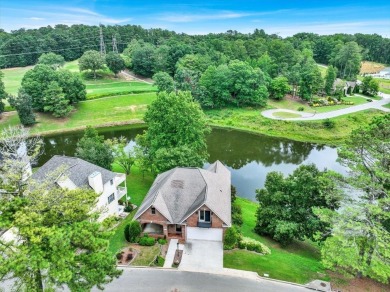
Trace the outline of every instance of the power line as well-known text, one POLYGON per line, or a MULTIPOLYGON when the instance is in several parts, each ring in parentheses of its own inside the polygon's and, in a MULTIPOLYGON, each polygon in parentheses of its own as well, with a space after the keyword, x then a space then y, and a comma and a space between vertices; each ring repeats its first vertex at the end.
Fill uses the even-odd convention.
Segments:
POLYGON ((113 35, 112 43, 113 47, 113 52, 118 53, 118 50, 116 41, 116 37, 113 35))
POLYGON ((1 57, 13 56, 24 55, 39 53, 42 54, 42 53, 46 53, 59 51, 70 50, 74 49, 83 48, 98 47, 98 45, 87 45, 89 46, 85 46, 73 47, 68 48, 53 50, 45 51, 41 51, 29 52, 13 54, 1 55, 0 56, 1 57))

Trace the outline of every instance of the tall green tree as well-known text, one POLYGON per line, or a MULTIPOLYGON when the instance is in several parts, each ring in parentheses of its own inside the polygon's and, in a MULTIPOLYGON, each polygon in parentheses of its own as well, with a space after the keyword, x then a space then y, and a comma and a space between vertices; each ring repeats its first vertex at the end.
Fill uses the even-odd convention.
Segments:
POLYGON ((96 79, 96 71, 104 68, 105 62, 105 60, 103 56, 101 56, 99 52, 92 50, 88 51, 86 51, 80 58, 78 62, 79 62, 79 67, 80 71, 91 70, 93 73, 94 78, 96 79))
POLYGON ((16 97, 11 95, 10 95, 8 99, 11 106, 16 109, 17 112, 21 123, 22 125, 27 126, 33 125, 36 122, 35 115, 33 112, 31 96, 26 93, 23 88, 20 88, 16 97))
POLYGON ((352 41, 353 42, 348 42, 341 46, 336 47, 333 58, 332 58, 331 62, 337 67, 339 75, 341 78, 349 80, 356 80, 356 77, 360 70, 362 58, 361 53, 361 47, 357 43, 352 41))
POLYGON ((341 197, 340 193, 334 180, 334 173, 326 171, 319 171, 314 164, 310 165, 302 165, 286 178, 284 178, 282 173, 275 172, 271 172, 266 176, 265 188, 256 191, 256 197, 259 203, 257 214, 257 220, 255 229, 256 233, 263 235, 268 235, 285 246, 290 243, 295 239, 302 240, 306 238, 314 239, 314 235, 318 232, 325 233, 329 230, 329 225, 322 222, 312 211, 312 207, 322 207, 334 210, 338 208, 341 197))
POLYGON ((339 150, 340 162, 350 169, 350 175, 344 179, 351 186, 348 192, 352 196, 342 209, 337 212, 326 209, 318 209, 314 212, 319 215, 324 222, 333 226, 329 235, 322 248, 322 259, 325 267, 334 270, 340 270, 358 277, 367 276, 387 284, 390 279, 390 253, 389 249, 390 243, 390 143, 390 114, 381 117, 375 118, 370 124, 353 131, 345 146, 339 150))
POLYGON ((167 73, 165 72, 159 72, 153 75, 153 79, 157 88, 159 92, 164 91, 168 92, 169 93, 174 91, 175 90, 175 86, 173 78, 167 73))
POLYGON ((53 116, 58 118, 67 116, 73 108, 69 103, 69 100, 66 99, 62 89, 56 81, 52 81, 47 88, 43 93, 44 98, 45 102, 44 109, 45 112, 52 112, 53 116))
POLYGON ((371 76, 365 76, 363 79, 361 87, 364 94, 371 95, 373 96, 377 94, 379 90, 379 82, 371 76))
POLYGON ((155 55, 156 49, 153 45, 149 44, 148 44, 141 47, 136 47, 132 53, 131 56, 132 64, 132 68, 134 72, 134 73, 147 77, 152 77, 154 72, 155 72, 155 55))
POLYGON ((106 55, 105 60, 106 64, 109 69, 117 76, 117 74, 121 71, 125 69, 125 63, 122 57, 117 53, 113 52, 110 52, 106 55))
POLYGON ((333 90, 333 86, 337 76, 337 69, 331 65, 327 68, 325 79, 325 84, 324 88, 327 95, 331 95, 333 90))
POLYGON ((322 86, 323 83, 320 71, 315 61, 311 58, 307 58, 301 66, 300 77, 299 90, 299 94, 302 99, 308 100, 312 99, 313 94, 317 93, 322 86))
POLYGON ((48 88, 54 81, 61 89, 63 94, 64 100, 71 104, 75 104, 80 101, 86 99, 86 93, 85 86, 78 74, 70 72, 66 70, 55 70, 47 65, 39 64, 32 69, 26 72, 21 83, 22 87, 27 94, 31 96, 33 108, 40 112, 44 111, 45 106, 52 106, 52 104, 48 104, 49 99, 43 94, 48 88))
POLYGON ((270 96, 275 99, 279 100, 283 99, 286 94, 290 91, 290 87, 288 83, 288 79, 286 77, 282 76, 281 76, 273 79, 270 86, 270 96))
POLYGON ((144 118, 148 128, 142 136, 137 137, 137 141, 141 148, 144 155, 158 172, 161 172, 177 166, 188 166, 201 167, 208 157, 206 139, 206 135, 210 130, 206 123, 205 116, 198 103, 193 101, 192 95, 188 92, 180 92, 176 93, 169 93, 163 92, 159 93, 156 100, 149 106, 144 118))
MULTIPOLYGON (((7 241, 1 240, 0 249, 0 279, 13 279, 14 289, 29 291, 41 291, 61 289, 65 285, 72 291, 89 291, 95 286, 102 288, 104 284, 108 283, 120 275, 121 271, 116 269, 116 261, 107 250, 110 233, 105 230, 102 224, 97 222, 97 214, 91 211, 95 205, 97 196, 94 192, 82 189, 70 190, 55 187, 51 178, 49 182, 30 184, 31 188, 25 191, 11 224, 17 239, 13 241, 7 241)), ((3 216, 0 217, 0 224, 3 223, 3 216)), ((4 201, 3 195, 0 200, 4 201)))
POLYGON ((128 149, 128 144, 127 140, 123 137, 119 137, 121 138, 117 138, 106 140, 106 143, 111 147, 115 161, 115 163, 125 171, 126 175, 129 175, 131 171, 131 167, 135 164, 136 157, 134 152, 132 149, 128 149))
POLYGON ((3 100, 5 100, 7 96, 7 94, 5 90, 4 82, 3 81, 4 73, 0 71, 0 118, 1 116, 1 115, 4 111, 5 106, 3 100))
POLYGON ((38 59, 38 64, 42 64, 47 65, 53 68, 54 69, 56 69, 60 67, 63 67, 65 63, 65 60, 63 56, 55 54, 56 53, 48 52, 50 53, 45 53, 41 55, 38 59))
POLYGON ((114 161, 114 157, 112 149, 110 145, 104 141, 104 137, 99 135, 98 134, 97 130, 88 125, 85 131, 83 137, 78 141, 75 155, 80 158, 87 161, 102 167, 110 170, 114 161))

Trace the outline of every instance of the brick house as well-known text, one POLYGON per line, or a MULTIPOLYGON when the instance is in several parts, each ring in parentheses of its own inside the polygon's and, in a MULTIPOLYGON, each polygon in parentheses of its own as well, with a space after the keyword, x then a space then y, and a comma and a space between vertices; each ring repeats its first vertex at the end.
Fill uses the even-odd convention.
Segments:
POLYGON ((176 238, 183 242, 190 239, 196 239, 222 241, 224 232, 227 228, 231 226, 231 173, 221 162, 217 161, 206 169, 194 168, 184 168, 178 167, 165 172, 158 175, 139 209, 135 215, 134 219, 138 220, 141 224, 143 232, 155 237, 176 238))

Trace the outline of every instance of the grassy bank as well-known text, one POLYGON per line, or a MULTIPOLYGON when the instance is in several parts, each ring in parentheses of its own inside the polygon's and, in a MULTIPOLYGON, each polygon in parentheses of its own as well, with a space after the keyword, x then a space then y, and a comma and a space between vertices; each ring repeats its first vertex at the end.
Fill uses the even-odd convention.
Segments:
POLYGON ((262 242, 271 248, 271 254, 264 256, 251 252, 243 250, 238 250, 228 251, 224 253, 224 266, 228 268, 247 270, 256 272, 260 275, 268 274, 271 278, 299 283, 306 283, 315 279, 321 279, 328 280, 329 278, 320 261, 320 256, 319 249, 311 243, 301 242, 296 242, 286 248, 282 248, 279 244, 271 239, 257 235, 253 230, 257 221, 255 217, 257 207, 257 203, 241 198, 237 198, 238 203, 242 209, 244 222, 241 229, 243 236, 253 238, 262 242))
POLYGON ((225 127, 253 132, 278 137, 282 137, 298 141, 319 143, 337 145, 342 143, 349 135, 351 131, 365 124, 367 124, 376 116, 384 115, 384 113, 378 110, 368 110, 334 118, 335 124, 335 128, 331 129, 326 129, 321 121, 289 121, 273 120, 266 118, 261 115, 261 109, 245 108, 230 108, 226 109, 221 109, 207 110, 206 114, 208 118, 209 124, 218 127, 225 127))
MULTIPOLYGON (((33 134, 40 134, 58 131, 77 130, 89 125, 97 127, 124 123, 141 122, 148 105, 155 99, 156 93, 144 93, 142 94, 135 94, 115 96, 94 100, 82 102, 77 105, 75 110, 69 117, 61 119, 55 118, 48 114, 40 113, 37 114, 37 124, 30 129, 33 134)), ((15 125, 19 124, 19 119, 16 112, 11 112, 5 114, 0 123, 0 130, 9 125, 15 125)))

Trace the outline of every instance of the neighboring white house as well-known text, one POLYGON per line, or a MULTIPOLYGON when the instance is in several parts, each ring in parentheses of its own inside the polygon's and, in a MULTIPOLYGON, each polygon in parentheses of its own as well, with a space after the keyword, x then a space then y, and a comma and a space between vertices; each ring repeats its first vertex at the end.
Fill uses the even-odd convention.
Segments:
POLYGON ((43 181, 49 179, 53 179, 53 183, 62 188, 66 188, 72 190, 79 188, 85 188, 94 190, 99 195, 95 210, 98 210, 101 214, 98 220, 102 220, 110 216, 117 216, 124 212, 124 207, 117 202, 124 196, 127 195, 126 178, 125 174, 113 172, 78 158, 63 156, 54 156, 35 172, 31 178, 37 181, 43 181), (60 174, 56 173, 56 178, 49 177, 59 170, 60 174), (124 181, 124 187, 120 186, 124 181))
MULTIPOLYGON (((16 167, 15 171, 23 171, 23 179, 24 181, 28 179, 32 174, 32 167, 30 162, 30 158, 28 157, 26 144, 22 143, 17 150, 16 153, 1 153, 0 151, 0 167, 4 161, 8 159, 12 159, 12 163, 14 161, 17 163, 21 163, 16 167), (23 167, 23 169, 20 168, 23 167)), ((16 166, 16 164, 13 165, 16 166)))

